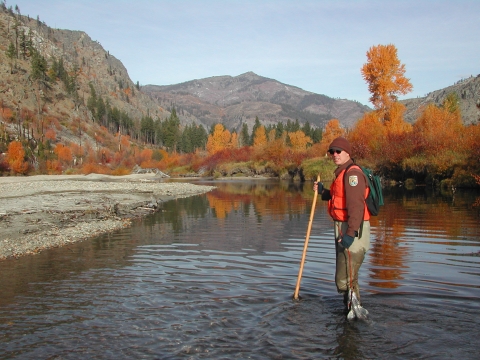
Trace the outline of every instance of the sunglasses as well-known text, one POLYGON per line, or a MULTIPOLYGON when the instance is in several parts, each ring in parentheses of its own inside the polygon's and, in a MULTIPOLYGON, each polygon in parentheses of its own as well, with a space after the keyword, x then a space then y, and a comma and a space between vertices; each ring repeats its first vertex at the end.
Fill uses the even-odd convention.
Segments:
POLYGON ((328 152, 330 155, 333 155, 334 153, 339 154, 343 151, 341 150, 337 150, 339 149, 333 150, 335 149, 329 149, 328 152))

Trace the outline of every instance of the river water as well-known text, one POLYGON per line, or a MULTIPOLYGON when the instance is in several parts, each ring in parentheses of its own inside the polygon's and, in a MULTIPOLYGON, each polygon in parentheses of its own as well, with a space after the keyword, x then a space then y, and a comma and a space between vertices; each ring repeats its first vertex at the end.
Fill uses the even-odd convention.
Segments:
POLYGON ((131 228, 63 248, 46 251, 34 256, 0 262, 0 359, 407 359, 478 359, 480 327, 480 193, 469 191, 441 194, 422 187, 414 191, 398 190, 385 193, 385 204, 379 216, 372 219, 372 245, 360 273, 363 306, 371 313, 368 321, 347 322, 341 297, 336 293, 334 281, 334 250, 332 222, 327 215, 325 203, 319 201, 316 208, 300 290, 301 301, 292 301, 314 194, 309 183, 304 185, 265 180, 201 182, 219 187, 208 194, 166 202, 158 213, 135 223, 131 228))

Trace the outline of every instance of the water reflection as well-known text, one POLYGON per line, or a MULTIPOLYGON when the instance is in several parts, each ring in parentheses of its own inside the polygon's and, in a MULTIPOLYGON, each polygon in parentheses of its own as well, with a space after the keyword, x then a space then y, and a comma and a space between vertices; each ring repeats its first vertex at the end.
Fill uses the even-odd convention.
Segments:
POLYGON ((480 333, 479 304, 477 300, 480 295, 479 211, 473 206, 478 193, 456 191, 455 197, 420 190, 387 193, 385 206, 379 216, 372 219, 372 246, 360 274, 363 302, 374 318, 371 323, 348 323, 333 281, 334 265, 333 228, 324 202, 317 204, 300 292, 303 301, 291 302, 313 197, 311 184, 263 181, 212 182, 218 189, 207 194, 164 203, 160 212, 135 223, 133 227, 80 244, 44 252, 36 256, 0 262, 0 358, 92 358, 115 359, 146 358, 209 358, 301 359, 322 358, 476 358, 478 350, 474 340, 480 333))

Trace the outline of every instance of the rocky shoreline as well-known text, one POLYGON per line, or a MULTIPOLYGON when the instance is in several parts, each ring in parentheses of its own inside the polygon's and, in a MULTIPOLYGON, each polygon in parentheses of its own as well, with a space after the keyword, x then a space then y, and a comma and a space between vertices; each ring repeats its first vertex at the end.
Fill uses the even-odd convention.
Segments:
POLYGON ((0 260, 38 253, 46 249, 70 244, 130 226, 132 219, 144 216, 161 208, 161 203, 173 199, 210 192, 214 187, 197 185, 180 182, 164 182, 153 174, 139 174, 123 176, 114 176, 91 174, 87 175, 44 175, 25 177, 0 177, 0 260))

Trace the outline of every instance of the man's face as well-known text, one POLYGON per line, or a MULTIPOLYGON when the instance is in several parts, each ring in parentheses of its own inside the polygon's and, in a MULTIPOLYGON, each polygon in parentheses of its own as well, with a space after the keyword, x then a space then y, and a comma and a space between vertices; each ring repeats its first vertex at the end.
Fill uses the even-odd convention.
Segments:
POLYGON ((347 162, 349 159, 350 161, 350 155, 346 152, 340 149, 329 149, 329 151, 328 151, 332 158, 334 162, 337 166, 340 166, 347 162))

